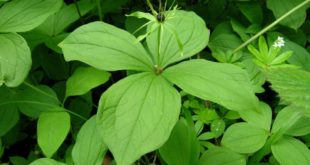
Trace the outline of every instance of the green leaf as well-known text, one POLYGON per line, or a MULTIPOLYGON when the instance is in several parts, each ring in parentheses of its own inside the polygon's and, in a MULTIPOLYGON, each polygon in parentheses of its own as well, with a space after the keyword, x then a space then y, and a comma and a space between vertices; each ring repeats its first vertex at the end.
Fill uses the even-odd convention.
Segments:
POLYGON ((300 66, 304 68, 305 70, 310 71, 310 64, 309 66, 310 60, 310 53, 303 47, 291 41, 287 40, 286 39, 286 43, 282 50, 285 51, 293 51, 293 53, 288 60, 289 63, 292 64, 300 66))
POLYGON ((50 88, 47 86, 36 86, 28 87, 23 86, 21 87, 20 88, 20 92, 18 89, 19 95, 14 99, 11 100, 14 102, 7 102, 10 104, 17 104, 19 108, 20 111, 27 116, 36 118, 37 117, 42 113, 40 112, 49 111, 53 108, 58 107, 60 104, 55 92, 50 88))
POLYGON ((233 50, 234 49, 240 45, 242 44, 242 40, 236 35, 232 34, 226 34, 220 33, 217 35, 212 35, 210 39, 210 42, 208 46, 212 51, 213 52, 220 50, 220 51, 225 52, 229 50, 233 50))
POLYGON ((264 59, 264 57, 254 46, 250 45, 247 46, 247 47, 251 54, 255 56, 258 60, 262 61, 266 61, 264 59))
POLYGON ((110 73, 91 67, 80 67, 75 70, 75 71, 71 77, 67 80, 66 85, 66 97, 80 95, 82 95, 88 92, 92 89, 108 81, 109 77, 110 77, 110 73))
POLYGON ((62 0, 33 0, 29 1, 19 0, 12 0, 12 1, 5 4, 1 7, 0 12, 0 32, 25 32, 31 30, 39 25, 44 22, 46 18, 57 11, 58 11, 62 4, 62 0))
MULTIPOLYGON (((37 33, 32 31, 24 33, 21 34, 26 40, 31 50, 35 50, 33 49, 35 48, 39 45, 43 43, 45 43, 43 42, 49 39, 49 37, 44 34, 37 33)), ((35 51, 40 51, 44 48, 40 47, 40 49, 35 51)))
POLYGON ((302 117, 289 128, 286 133, 287 135, 296 136, 304 136, 309 134, 310 132, 310 119, 308 117, 304 117, 304 116, 302 117))
POLYGON ((271 149, 274 156, 278 162, 282 165, 300 165, 305 164, 303 165, 310 164, 310 152, 307 146, 299 140, 296 139, 291 137, 284 137, 278 141, 271 146, 271 149))
POLYGON ((17 109, 18 108, 6 106, 5 109, 0 108, 0 137, 1 137, 7 133, 12 127, 16 125, 19 120, 19 113, 17 109))
POLYGON ((295 109, 301 109, 310 110, 310 72, 306 72, 306 71, 294 68, 278 68, 276 69, 271 69, 268 73, 267 79, 271 84, 272 89, 279 93, 280 97, 285 103, 298 107, 295 109))
POLYGON ((217 120, 213 120, 211 124, 211 131, 214 135, 215 138, 217 138, 221 136, 224 132, 225 128, 225 124, 224 120, 220 119, 215 119, 217 120))
POLYGON ((104 155, 108 148, 107 147, 103 142, 97 128, 96 119, 95 117, 92 117, 83 125, 78 134, 77 139, 72 151, 72 158, 74 162, 75 165, 101 165, 104 155))
MULTIPOLYGON (((8 33, 4 34, 0 34, 0 50, 1 54, 0 55, 0 87, 3 83, 10 87, 14 87, 18 86, 23 82, 31 68, 31 64, 32 62, 31 57, 31 53, 26 41, 19 35, 15 33, 8 33)), ((0 21, 3 20, 0 15, 1 20, 0 21)))
POLYGON ((141 156, 162 146, 169 136, 178 119, 181 105, 180 94, 160 75, 156 76, 151 73, 141 73, 139 74, 131 75, 113 85, 102 95, 99 103, 99 107, 97 115, 97 122, 104 141, 108 146, 109 150, 112 152, 117 164, 131 164, 141 156))
POLYGON ((203 141, 208 140, 215 138, 215 136, 213 132, 206 132, 202 133, 201 135, 199 135, 198 139, 203 141))
POLYGON ((309 126, 310 120, 309 118, 302 115, 296 108, 292 106, 288 106, 280 111, 275 120, 273 125, 272 132, 273 133, 275 133, 281 131, 286 135, 299 136, 308 135, 306 134, 310 133, 310 128, 309 126))
POLYGON ((23 85, 17 88, 9 88, 4 86, 0 87, 0 109, 9 109, 11 110, 18 109, 24 114, 30 117, 35 118, 39 116, 41 112, 45 111, 49 111, 51 109, 60 105, 60 103, 54 91, 48 87, 46 86, 33 86, 29 84, 31 86, 27 86, 23 85))
POLYGON ((167 78, 170 81, 178 86, 185 91, 185 92, 198 97, 202 99, 208 100, 222 105, 229 109, 237 111, 250 110, 257 110, 259 103, 252 90, 251 84, 249 79, 247 73, 238 67, 231 64, 223 64, 212 62, 205 60, 189 60, 176 65, 169 68, 163 72, 163 76, 167 78))
POLYGON ((246 157, 237 153, 234 152, 226 148, 222 147, 214 147, 216 148, 211 148, 204 153, 201 157, 199 161, 199 165, 229 165, 246 165, 246 157))
POLYGON ((256 127, 251 125, 247 123, 238 123, 231 125, 225 132, 222 139, 221 144, 226 147, 238 153, 253 153, 259 150, 265 143, 269 134, 269 132, 261 128, 256 127))
POLYGON ((241 118, 251 125, 256 127, 264 129, 267 131, 269 131, 271 126, 272 118, 272 111, 269 105, 263 102, 260 102, 260 108, 256 111, 243 111, 239 112, 241 118))
POLYGON ((50 50, 46 49, 43 51, 41 55, 38 56, 40 61, 41 66, 44 71, 49 79, 57 80, 61 80, 68 79, 70 72, 70 68, 68 63, 66 63, 64 59, 62 54, 58 54, 56 53, 52 54, 48 54, 50 50))
POLYGON ((150 57, 141 44, 136 42, 136 38, 129 33, 123 30, 116 27, 103 22, 94 22, 82 26, 77 29, 73 32, 62 42, 58 45, 63 49, 65 59, 68 61, 77 60, 84 62, 94 67, 99 69, 112 71, 119 70, 131 70, 148 71, 152 70, 153 65, 150 57))
POLYGON ((173 130, 168 140, 159 150, 159 152, 161 156, 165 161, 168 164, 186 165, 193 164, 197 164, 199 156, 200 151, 199 148, 199 143, 196 137, 194 128, 189 125, 186 120, 182 118, 178 121, 173 130))
POLYGON ((62 34, 55 36, 50 37, 46 37, 45 41, 44 42, 46 46, 47 47, 55 52, 59 54, 63 54, 62 51, 62 50, 58 45, 59 43, 65 39, 68 35, 68 33, 62 33, 62 34))
MULTIPOLYGON (((171 18, 166 20, 154 31, 147 36, 147 45, 150 51, 154 58, 157 65, 163 68, 170 64, 190 57, 200 52, 208 44, 209 38, 209 31, 206 26, 205 23, 199 16, 192 12, 178 10, 176 11, 170 11, 171 18)), ((153 24, 148 25, 148 29, 152 29, 153 24)))
MULTIPOLYGON (((70 99, 70 102, 68 106, 68 109, 73 112, 77 114, 82 116, 87 119, 90 117, 93 106, 92 93, 89 92, 89 93, 79 97, 77 97, 70 99)), ((85 121, 81 119, 81 118, 74 115, 71 115, 71 121, 73 129, 76 128, 80 129, 83 124, 85 121)))
POLYGON ((29 164, 27 160, 23 157, 17 156, 12 156, 14 157, 10 157, 10 162, 14 165, 28 165, 29 164))
POLYGON ((246 29, 243 24, 238 21, 235 19, 231 19, 231 21, 230 22, 233 29, 240 37, 243 41, 245 41, 249 39, 250 38, 246 33, 246 29))
MULTIPOLYGON (((305 1, 303 0, 282 0, 280 4, 278 0, 267 0, 267 6, 273 13, 276 18, 278 18, 280 17, 289 11, 296 6, 305 1)), ((296 30, 303 24, 306 19, 306 7, 304 7, 300 9, 294 12, 294 13, 287 17, 282 21, 279 23, 281 24, 288 27, 292 28, 296 30)))
MULTIPOLYGON (((76 4, 73 3, 69 5, 63 5, 63 7, 58 11, 54 14, 50 16, 39 26, 35 29, 34 28, 34 32, 36 32, 50 36, 55 36, 61 33, 71 24, 78 20, 80 17, 76 7, 76 4)), ((95 7, 94 3, 90 2, 80 1, 75 2, 79 6, 79 11, 81 14, 82 17, 95 7)))
POLYGON ((52 159, 46 158, 40 158, 42 159, 38 159, 29 164, 30 165, 65 165, 64 163, 58 162, 52 159))
POLYGON ((288 59, 289 59, 289 58, 292 54, 294 52, 290 51, 286 51, 288 52, 285 52, 277 56, 271 63, 271 65, 275 65, 280 64, 284 62, 288 59))
POLYGON ((135 17, 141 19, 142 18, 146 19, 150 21, 156 21, 156 17, 155 17, 151 14, 150 13, 146 13, 138 11, 134 12, 126 16, 128 16, 135 17))
POLYGON ((259 2, 253 1, 238 1, 237 5, 242 13, 252 24, 256 23, 257 24, 261 24, 263 20, 263 15, 262 6, 259 2))
POLYGON ((262 36, 260 36, 259 39, 259 51, 261 55, 262 53, 264 61, 266 60, 266 58, 268 55, 269 49, 268 51, 268 46, 264 37, 262 36))
POLYGON ((39 117, 39 119, 37 125, 37 137, 38 143, 43 152, 46 157, 52 157, 53 155, 58 149, 65 139, 70 129, 70 115, 61 108, 59 107, 51 110, 55 112, 43 112, 39 117))

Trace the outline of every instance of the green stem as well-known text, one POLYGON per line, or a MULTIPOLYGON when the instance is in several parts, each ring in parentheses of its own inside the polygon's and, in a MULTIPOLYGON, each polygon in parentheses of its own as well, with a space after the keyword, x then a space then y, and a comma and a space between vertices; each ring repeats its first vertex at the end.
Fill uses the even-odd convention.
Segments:
POLYGON ((156 64, 159 69, 161 68, 160 63, 161 65, 160 57, 161 59, 161 51, 160 53, 161 49, 161 45, 163 36, 163 26, 160 22, 160 25, 158 31, 158 38, 159 38, 157 42, 158 42, 157 45, 158 43, 157 56, 157 64, 156 64))
POLYGON ((93 107, 97 109, 98 109, 98 106, 94 104, 92 104, 93 107))
POLYGON ((56 112, 66 112, 71 114, 85 121, 87 121, 87 118, 84 117, 72 111, 65 109, 62 110, 64 111, 60 110, 54 111, 56 110, 44 111, 47 112, 51 113, 56 112))
POLYGON ((103 18, 101 5, 100 0, 97 0, 97 4, 99 19, 101 21, 103 21, 103 18))
POLYGON ((238 47, 234 50, 233 49, 233 53, 235 53, 239 51, 240 50, 245 47, 253 41, 258 38, 258 37, 266 32, 276 25, 284 19, 296 11, 304 6, 308 3, 310 2, 310 0, 307 0, 303 2, 298 5, 286 13, 276 20, 271 24, 263 29, 255 35, 245 42, 238 47))
POLYGON ((87 121, 87 118, 84 117, 72 111, 66 109, 63 111, 65 111, 81 119, 85 121, 87 121))
POLYGON ((157 16, 158 13, 156 11, 153 7, 150 1, 151 0, 147 0, 147 4, 151 10, 151 11, 154 16, 157 16))

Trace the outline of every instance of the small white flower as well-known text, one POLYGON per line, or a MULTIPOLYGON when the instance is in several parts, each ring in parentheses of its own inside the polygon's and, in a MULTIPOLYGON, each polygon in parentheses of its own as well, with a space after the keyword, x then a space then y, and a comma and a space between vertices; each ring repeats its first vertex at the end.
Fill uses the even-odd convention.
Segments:
POLYGON ((274 42, 273 46, 275 47, 279 47, 279 48, 284 46, 285 42, 284 43, 284 39, 285 38, 278 36, 277 40, 274 42))

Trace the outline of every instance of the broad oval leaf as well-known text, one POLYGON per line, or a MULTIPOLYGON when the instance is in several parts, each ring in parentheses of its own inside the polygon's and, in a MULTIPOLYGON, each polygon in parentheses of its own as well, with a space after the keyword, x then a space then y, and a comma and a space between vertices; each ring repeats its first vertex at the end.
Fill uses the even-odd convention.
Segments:
POLYGON ((211 126, 211 132, 213 133, 214 137, 214 138, 218 138, 219 137, 224 133, 226 125, 225 126, 225 121, 222 119, 216 119, 212 121, 211 126))
POLYGON ((163 68, 170 64, 190 57, 198 53, 207 46, 209 39, 209 31, 206 26, 202 18, 201 18, 193 12, 177 10, 175 11, 167 11, 170 13, 166 13, 172 18, 168 18, 162 23, 158 23, 150 24, 148 28, 150 30, 152 30, 152 26, 158 25, 158 27, 151 33, 146 37, 147 45, 155 60, 157 65, 163 68))
POLYGON ((58 45, 63 49, 65 59, 68 61, 76 60, 81 61, 99 69, 112 71, 119 70, 130 70, 149 71, 153 68, 152 61, 150 57, 141 44, 137 40, 134 36, 127 32, 114 26, 108 24, 103 22, 94 22, 82 26, 78 28, 73 32, 62 42, 58 45))
MULTIPOLYGON (((26 41, 19 35, 15 33, 8 33, 4 34, 0 34, 0 53, 1 51, 0 58, 0 87, 3 83, 9 87, 14 87, 18 86, 23 82, 31 68, 31 62, 32 64, 31 56, 31 52, 29 47, 28 46, 26 41)), ((0 22, 2 19, 0 15, 0 17, 0 22)))
POLYGON ((0 32, 23 32, 31 30, 39 25, 44 22, 46 18, 57 11, 58 11, 62 4, 62 0, 33 0, 29 1, 21 0, 11 0, 13 1, 7 3, 3 6, 0 9, 0 32))
POLYGON ((239 112, 241 118, 251 125, 257 127, 265 129, 267 131, 269 131, 271 126, 272 118, 272 111, 269 105, 263 102, 260 102, 260 109, 257 111, 250 111, 252 110, 247 111, 243 111, 239 112))
POLYGON ((239 8, 242 13, 251 23, 255 24, 261 24, 263 20, 263 11, 262 6, 259 2, 253 1, 241 1, 237 3, 238 8, 239 8))
POLYGON ((29 85, 22 85, 17 88, 9 88, 5 86, 0 87, 0 110, 12 109, 10 110, 18 109, 24 114, 28 116, 33 118, 37 118, 40 114, 40 113, 44 111, 48 111, 53 108, 57 107, 61 104, 60 103, 55 93, 52 89, 47 86, 34 86, 27 83, 25 83, 29 85))
POLYGON ((31 163, 29 164, 32 165, 65 165, 64 163, 58 162, 55 160, 47 158, 40 158, 42 159, 38 159, 34 161, 31 163))
POLYGON ((223 52, 227 52, 227 51, 235 49, 237 47, 242 44, 242 41, 237 35, 229 33, 223 32, 222 33, 220 28, 218 31, 219 31, 220 32, 211 35, 210 42, 208 46, 212 51, 213 52, 221 51, 223 52))
POLYGON ((229 109, 237 111, 252 110, 258 110, 258 105, 259 103, 252 90, 251 84, 249 79, 247 73, 238 67, 231 64, 223 64, 212 62, 205 60, 189 60, 191 61, 186 61, 171 67, 170 67, 162 73, 167 79, 178 86, 186 92, 193 95, 206 100, 209 100, 222 105, 229 109))
POLYGON ((39 119, 37 125, 37 137, 38 143, 43 152, 46 157, 52 157, 53 155, 58 149, 65 139, 70 129, 70 115, 61 108, 59 107, 60 108, 55 108, 53 109, 49 112, 43 112, 39 117, 39 119))
POLYGON ((238 153, 253 153, 259 150, 265 143, 268 137, 269 133, 265 130, 264 129, 253 126, 247 123, 238 123, 230 126, 225 132, 221 141, 222 145, 238 153))
POLYGON ((272 133, 280 132, 280 131, 287 135, 296 136, 302 136, 306 135, 310 133, 310 121, 309 117, 304 116, 296 107, 291 106, 287 106, 289 107, 286 107, 279 112, 274 122, 272 130, 272 133))
POLYGON ((97 122, 104 141, 108 146, 118 164, 123 165, 131 164, 141 156, 160 147, 168 139, 171 132, 178 119, 181 104, 180 95, 162 76, 149 73, 141 73, 139 74, 132 75, 118 82, 108 89, 102 96, 99 103, 99 107, 97 115, 97 122))
POLYGON ((204 153, 201 157, 199 161, 199 165, 229 165, 246 165, 246 157, 237 153, 234 152, 229 149, 222 147, 214 147, 216 148, 211 148, 204 153))
POLYGON ((42 113, 40 112, 49 111, 54 108, 59 106, 60 104, 55 92, 50 88, 47 86, 39 85, 41 86, 35 86, 29 85, 31 86, 22 86, 14 92, 17 92, 17 96, 11 99, 12 102, 6 102, 9 104, 17 105, 20 111, 24 114, 30 117, 36 118, 42 113))
POLYGON ((296 136, 304 136, 309 134, 310 132, 310 119, 308 117, 304 117, 304 116, 302 117, 289 128, 286 133, 287 135, 296 136))
POLYGON ((272 143, 271 149, 274 156, 278 162, 282 165, 303 165, 310 164, 310 152, 307 146, 299 140, 296 139, 291 137, 286 137, 284 136, 279 140, 273 144, 272 143))
POLYGON ((91 2, 83 1, 77 1, 77 2, 67 5, 64 4, 61 9, 54 14, 50 16, 39 26, 35 29, 34 28, 34 32, 36 32, 50 36, 55 36, 61 33, 71 24, 76 21, 80 18, 79 14, 77 10, 76 5, 78 5, 81 16, 83 16, 86 14, 95 7, 95 4, 91 2))
MULTIPOLYGON (((267 0, 267 6, 273 13, 276 18, 278 18, 280 17, 292 9, 296 6, 300 4, 306 0, 281 0, 281 2, 280 4, 278 0, 267 0)), ((281 24, 288 27, 292 28, 296 30, 303 24, 306 19, 306 7, 303 7, 288 16, 282 21, 279 23, 281 24)))
POLYGON ((96 120, 95 116, 86 121, 86 122, 82 127, 79 132, 77 136, 76 144, 74 146, 72 152, 72 158, 75 165, 101 165, 104 155, 107 150, 107 147, 103 142, 97 128, 96 120))
POLYGON ((161 157, 165 160, 167 164, 176 165, 182 165, 197 164, 199 156, 200 151, 199 144, 198 140, 197 140, 194 128, 189 125, 186 120, 182 118, 177 123, 172 131, 172 132, 168 140, 159 150, 161 157))
POLYGON ((66 83, 66 97, 78 95, 82 95, 86 93, 93 88, 94 88, 104 83, 109 79, 110 75, 110 73, 91 67, 79 67, 79 69, 78 67, 70 78, 69 77, 66 83))

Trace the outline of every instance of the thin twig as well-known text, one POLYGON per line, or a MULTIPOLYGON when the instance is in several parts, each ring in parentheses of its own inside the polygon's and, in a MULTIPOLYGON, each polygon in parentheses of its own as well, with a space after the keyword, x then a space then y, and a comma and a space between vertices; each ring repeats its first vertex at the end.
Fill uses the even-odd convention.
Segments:
POLYGON ((289 11, 276 20, 271 24, 263 29, 254 36, 252 37, 248 40, 242 44, 233 51, 233 54, 237 52, 242 49, 253 41, 266 32, 276 25, 288 16, 290 15, 307 4, 308 2, 309 4, 310 0, 306 0, 289 11))

